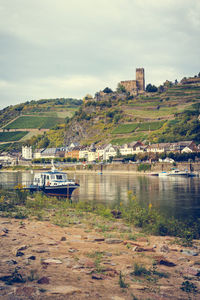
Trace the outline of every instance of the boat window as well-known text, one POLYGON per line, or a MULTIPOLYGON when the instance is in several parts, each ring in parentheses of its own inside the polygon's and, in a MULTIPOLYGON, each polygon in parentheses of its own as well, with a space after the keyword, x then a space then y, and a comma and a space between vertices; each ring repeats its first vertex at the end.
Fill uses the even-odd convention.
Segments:
POLYGON ((47 175, 46 178, 49 179, 49 175, 47 175))
POLYGON ((62 175, 56 175, 56 179, 60 180, 61 178, 62 180, 62 175))

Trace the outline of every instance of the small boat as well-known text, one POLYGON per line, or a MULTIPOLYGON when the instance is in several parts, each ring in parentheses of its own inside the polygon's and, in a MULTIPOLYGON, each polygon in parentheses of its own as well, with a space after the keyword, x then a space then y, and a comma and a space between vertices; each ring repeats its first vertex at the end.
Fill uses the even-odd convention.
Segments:
POLYGON ((159 176, 163 177, 166 176, 180 176, 191 177, 195 176, 195 174, 191 172, 190 172, 187 170, 181 171, 177 169, 172 169, 171 171, 167 172, 163 172, 159 173, 159 176))
POLYGON ((63 172, 61 172, 55 169, 54 164, 51 170, 51 171, 47 172, 35 173, 34 175, 33 184, 32 184, 27 188, 30 192, 34 192, 39 191, 43 192, 49 196, 65 197, 70 198, 74 190, 79 187, 79 184, 77 183, 73 180, 68 179, 67 174, 63 172))

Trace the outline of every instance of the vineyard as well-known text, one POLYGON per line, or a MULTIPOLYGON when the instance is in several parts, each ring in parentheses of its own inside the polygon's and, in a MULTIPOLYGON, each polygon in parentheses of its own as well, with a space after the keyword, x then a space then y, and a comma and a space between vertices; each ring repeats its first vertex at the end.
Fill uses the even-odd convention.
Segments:
POLYGON ((5 142, 18 141, 25 136, 28 132, 26 131, 20 131, 16 132, 0 132, 0 142, 5 142))
POLYGON ((45 129, 49 129, 60 123, 64 123, 64 119, 60 118, 51 117, 51 118, 46 117, 28 116, 21 116, 11 123, 6 126, 5 129, 33 129, 37 128, 38 129, 42 128, 45 129))

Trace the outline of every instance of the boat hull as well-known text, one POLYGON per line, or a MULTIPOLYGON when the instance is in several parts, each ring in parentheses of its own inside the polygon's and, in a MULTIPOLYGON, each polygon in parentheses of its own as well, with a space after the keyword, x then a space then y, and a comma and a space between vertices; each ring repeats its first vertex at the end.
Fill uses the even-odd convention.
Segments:
POLYGON ((31 185, 28 189, 29 191, 33 193, 34 192, 40 191, 44 193, 49 196, 63 197, 70 198, 74 190, 79 187, 79 184, 75 184, 71 185, 55 186, 45 186, 39 187, 41 186, 31 185))

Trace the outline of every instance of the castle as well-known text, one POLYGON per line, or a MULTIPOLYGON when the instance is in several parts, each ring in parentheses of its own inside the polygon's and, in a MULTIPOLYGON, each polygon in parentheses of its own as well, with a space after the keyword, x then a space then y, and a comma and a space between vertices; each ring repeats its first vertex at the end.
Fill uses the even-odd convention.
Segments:
POLYGON ((121 81, 120 84, 121 85, 129 92, 131 93, 129 94, 136 95, 141 94, 145 92, 145 77, 144 68, 136 68, 136 80, 131 80, 121 81))

